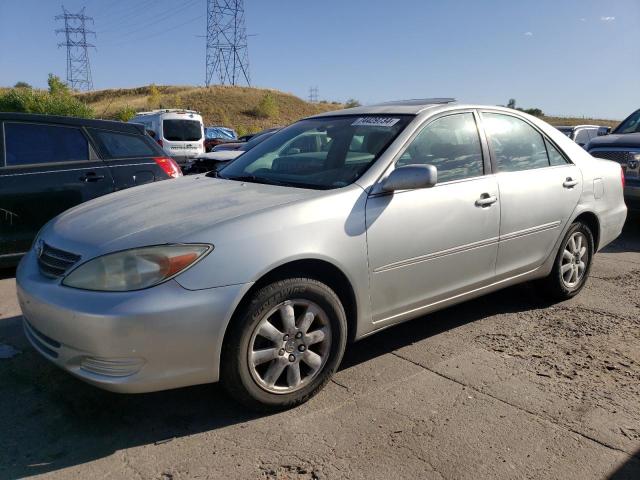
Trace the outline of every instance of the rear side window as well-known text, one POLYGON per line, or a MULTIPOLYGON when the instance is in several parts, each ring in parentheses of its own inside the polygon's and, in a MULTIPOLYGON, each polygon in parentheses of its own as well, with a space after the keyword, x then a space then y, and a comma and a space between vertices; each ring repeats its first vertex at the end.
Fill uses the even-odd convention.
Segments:
POLYGON ((200 121, 172 119, 174 120, 163 120, 163 136, 166 140, 173 141, 199 141, 202 137, 202 127, 200 121))
POLYGON ((158 156, 158 154, 143 135, 132 135, 110 131, 90 129, 90 133, 98 145, 101 152, 108 158, 146 157, 158 156))
POLYGON ((4 122, 5 142, 5 158, 6 166, 14 166, 81 161, 89 160, 88 142, 80 129, 73 127, 57 126, 37 124, 4 122))
POLYGON ((484 112, 483 117, 484 127, 497 162, 498 171, 518 171, 541 168, 549 166, 545 145, 542 135, 524 121, 509 115, 484 112))
POLYGON ((398 161, 398 165, 421 164, 430 164, 436 166, 438 173, 438 183, 464 179, 483 175, 483 160, 480 140, 473 113, 462 113, 447 116, 437 119, 425 127, 411 143, 398 161))

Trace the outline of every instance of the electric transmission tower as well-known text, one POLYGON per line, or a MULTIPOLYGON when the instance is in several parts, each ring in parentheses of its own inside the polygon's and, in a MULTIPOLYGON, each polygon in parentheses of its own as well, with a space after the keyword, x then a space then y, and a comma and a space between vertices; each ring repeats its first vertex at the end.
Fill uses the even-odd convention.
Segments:
POLYGON ((64 20, 64 28, 56 29, 56 34, 64 33, 64 41, 58 44, 58 48, 63 46, 67 48, 67 58, 66 77, 68 85, 75 90, 84 90, 88 91, 93 89, 92 77, 88 52, 88 48, 94 48, 96 46, 87 42, 87 35, 95 35, 95 31, 85 29, 88 22, 93 23, 93 18, 85 15, 84 8, 78 13, 70 13, 62 6, 63 14, 55 17, 56 20, 64 20))
POLYGON ((249 61, 244 16, 244 0, 207 0, 206 68, 206 74, 205 83, 208 87, 212 82, 212 78, 216 76, 220 84, 236 85, 244 81, 250 86, 249 61))
POLYGON ((310 87, 309 90, 309 102, 312 103, 317 103, 319 99, 319 90, 317 86, 315 87, 310 87))

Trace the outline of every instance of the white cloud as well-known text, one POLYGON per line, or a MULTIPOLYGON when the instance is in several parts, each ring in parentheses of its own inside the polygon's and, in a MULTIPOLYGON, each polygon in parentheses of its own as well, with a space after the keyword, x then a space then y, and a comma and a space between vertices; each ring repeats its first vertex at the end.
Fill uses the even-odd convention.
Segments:
POLYGON ((599 19, 604 22, 608 22, 615 21, 615 16, 603 16, 599 19))
POLYGON ((529 37, 533 36, 533 33, 529 31, 528 31, 524 33, 524 35, 529 37))

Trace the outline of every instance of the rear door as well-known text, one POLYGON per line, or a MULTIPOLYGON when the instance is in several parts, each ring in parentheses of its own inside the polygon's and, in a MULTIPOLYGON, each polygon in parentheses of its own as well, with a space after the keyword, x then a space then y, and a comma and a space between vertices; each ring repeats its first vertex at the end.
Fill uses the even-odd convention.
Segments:
POLYGON ((498 278, 526 272, 540 266, 551 253, 556 241, 577 205, 582 189, 582 176, 580 170, 566 159, 555 145, 533 126, 521 118, 509 114, 484 111, 482 117, 492 157, 492 165, 497 174, 501 205, 500 234, 496 272, 498 278))
POLYGON ((115 182, 115 189, 119 190, 168 178, 167 174, 156 163, 155 158, 164 156, 164 152, 155 143, 151 138, 145 135, 100 129, 88 128, 89 133, 104 162, 108 165, 115 182))
POLYGON ((0 256, 7 257, 24 253, 29 249, 36 233, 49 220, 71 207, 113 191, 113 180, 108 168, 94 153, 81 127, 12 121, 4 121, 2 127, 4 140, 3 157, 0 169, 0 256))
POLYGON ((162 141, 163 149, 181 165, 185 164, 191 159, 204 152, 204 134, 202 121, 193 115, 184 115, 184 118, 177 117, 162 118, 162 141))

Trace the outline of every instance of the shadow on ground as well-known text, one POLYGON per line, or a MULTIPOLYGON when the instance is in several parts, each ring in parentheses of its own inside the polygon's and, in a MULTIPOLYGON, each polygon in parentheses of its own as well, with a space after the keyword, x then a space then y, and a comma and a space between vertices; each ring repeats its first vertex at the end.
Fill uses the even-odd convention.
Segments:
MULTIPOLYGON (((0 478, 19 478, 49 472, 99 459, 130 447, 168 442, 173 439, 255 420, 258 416, 237 405, 216 385, 199 386, 170 391, 137 395, 120 395, 102 391, 82 383, 53 366, 28 347, 20 334, 20 318, 4 319, 0 325, 0 341, 15 340, 22 353, 10 359, 0 361, 0 478)), ((348 347, 341 369, 347 369, 394 350, 456 328, 467 323, 480 321, 493 315, 545 308, 530 285, 522 285, 459 305, 393 328, 386 333, 376 335, 348 347)), ((611 479, 640 478, 640 462, 634 457, 612 474, 611 479)), ((638 234, 633 231, 623 234, 621 247, 614 245, 608 248, 638 248, 638 234)))

